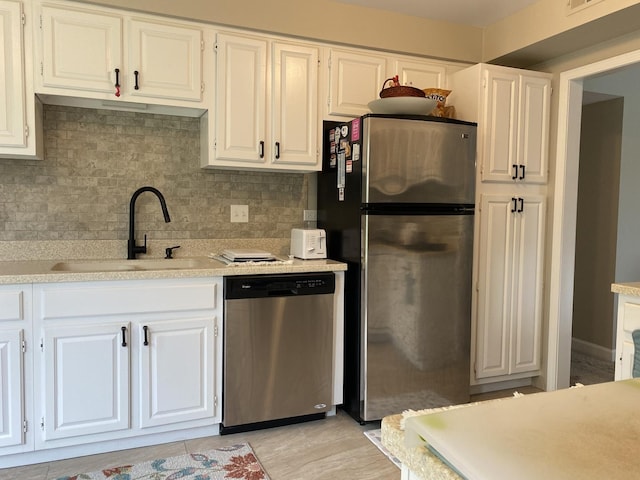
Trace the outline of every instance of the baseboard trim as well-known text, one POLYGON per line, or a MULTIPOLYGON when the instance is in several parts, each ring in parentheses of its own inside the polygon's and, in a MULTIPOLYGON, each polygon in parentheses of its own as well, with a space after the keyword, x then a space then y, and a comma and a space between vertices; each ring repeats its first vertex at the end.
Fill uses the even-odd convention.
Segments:
POLYGON ((572 337, 572 351, 584 354, 605 361, 615 361, 615 349, 610 349, 596 344, 572 337))

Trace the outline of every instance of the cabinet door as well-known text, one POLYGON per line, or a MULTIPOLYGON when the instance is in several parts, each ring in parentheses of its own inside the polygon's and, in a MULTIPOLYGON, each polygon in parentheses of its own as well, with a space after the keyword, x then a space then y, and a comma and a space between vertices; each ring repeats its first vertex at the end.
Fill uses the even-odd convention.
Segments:
POLYGON ((480 231, 478 283, 478 298, 476 340, 477 347, 475 367, 476 379, 509 374, 509 353, 512 279, 513 261, 512 256, 515 228, 512 197, 505 195, 482 195, 480 203, 480 231))
POLYGON ((24 51, 23 46, 23 39, 22 12, 21 3, 12 1, 0 1, 0 77, 1 81, 0 86, 0 147, 26 147, 25 83, 23 60, 24 51))
POLYGON ((411 85, 417 88, 423 89, 428 88, 443 88, 446 74, 446 70, 444 66, 426 62, 409 61, 404 59, 395 61, 395 67, 393 71, 399 76, 399 80, 402 85, 411 85))
POLYGON ((263 40, 224 34, 218 34, 217 40, 216 131, 215 154, 217 159, 236 160, 245 164, 263 165, 266 161, 265 156, 266 129, 265 125, 266 115, 266 80, 267 42, 263 40))
POLYGON ((483 78, 484 90, 484 110, 483 127, 484 133, 482 154, 481 177, 482 181, 492 181, 513 182, 512 177, 518 174, 517 144, 518 126, 519 91, 519 74, 487 69, 483 78))
POLYGON ((199 29, 132 19, 128 24, 127 36, 129 49, 128 68, 126 72, 126 93, 135 96, 169 98, 174 99, 200 101, 202 94, 202 31, 199 29))
POLYGON ((540 354, 542 307, 542 278, 545 212, 545 200, 543 196, 529 195, 522 197, 513 197, 506 195, 481 195, 478 291, 476 377, 481 378, 537 371, 540 367, 540 354))
POLYGON ((526 183, 546 183, 547 178, 550 92, 550 80, 546 78, 534 77, 522 75, 520 79, 519 92, 520 92, 519 113, 518 151, 517 156, 522 180, 526 183))
POLYGON ((19 329, 0 329, 0 448, 20 445, 24 442, 22 425, 23 417, 23 372, 22 351, 23 331, 19 329))
POLYGON ((98 92, 115 93, 116 68, 122 70, 122 17, 102 12, 98 14, 80 10, 63 9, 48 5, 43 5, 41 14, 43 55, 42 80, 44 86, 84 90, 98 92))
POLYGON ((305 165, 314 166, 318 161, 318 65, 319 52, 317 48, 278 43, 274 43, 272 47, 273 94, 272 99, 272 149, 271 162, 276 165, 305 165))
POLYGON ((516 213, 516 221, 513 270, 513 301, 510 374, 534 371, 540 369, 541 345, 543 258, 545 217, 546 211, 546 203, 544 197, 533 195, 525 195, 517 208, 523 210, 516 213))
POLYGON ((150 322, 139 325, 137 329, 140 353, 140 427, 144 428, 184 421, 208 418, 213 418, 215 413, 214 396, 214 320, 210 317, 201 319, 150 322))
POLYGON ((329 115, 341 115, 355 117, 370 113, 368 103, 378 98, 387 72, 386 58, 378 55, 348 52, 334 49, 331 53, 330 62, 330 84, 329 115))
POLYGON ((115 431, 130 428, 129 411, 129 323, 82 324, 59 326, 47 326, 43 327, 44 351, 45 393, 44 439, 49 440, 115 431))

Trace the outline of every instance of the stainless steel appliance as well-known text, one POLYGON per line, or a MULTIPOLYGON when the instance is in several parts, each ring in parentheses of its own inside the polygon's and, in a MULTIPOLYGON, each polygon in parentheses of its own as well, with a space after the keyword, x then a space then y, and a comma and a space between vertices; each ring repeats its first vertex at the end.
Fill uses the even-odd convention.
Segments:
POLYGON ((332 408, 333 387, 334 304, 335 275, 331 272, 224 277, 223 419, 220 433, 229 433, 321 418, 332 408))
POLYGON ((318 227, 326 229, 328 257, 348 263, 345 288, 345 337, 344 408, 362 423, 409 409, 419 409, 468 402, 470 375, 470 332, 475 169, 476 124, 425 116, 395 116, 371 114, 343 124, 325 122, 323 170, 318 177, 318 227))

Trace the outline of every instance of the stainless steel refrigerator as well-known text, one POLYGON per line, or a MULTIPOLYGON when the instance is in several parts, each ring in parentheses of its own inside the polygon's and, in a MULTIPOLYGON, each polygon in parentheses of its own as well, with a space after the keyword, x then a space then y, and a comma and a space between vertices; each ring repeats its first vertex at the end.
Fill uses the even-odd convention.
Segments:
POLYGON ((344 409, 360 422, 372 421, 408 409, 420 409, 468 402, 470 378, 470 337, 475 175, 476 124, 427 116, 395 116, 370 114, 345 123, 324 122, 323 169, 318 175, 318 227, 326 229, 328 257, 348 263, 345 282, 345 338, 344 409))

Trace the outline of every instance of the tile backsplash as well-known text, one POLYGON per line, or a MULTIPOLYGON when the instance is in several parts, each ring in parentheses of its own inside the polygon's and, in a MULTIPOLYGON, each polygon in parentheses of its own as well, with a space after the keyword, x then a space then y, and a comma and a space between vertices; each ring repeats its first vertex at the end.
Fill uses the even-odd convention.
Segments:
POLYGON ((128 236, 129 204, 132 193, 141 186, 152 186, 163 192, 171 218, 171 223, 164 223, 158 199, 152 193, 143 193, 136 203, 136 232, 139 239, 146 233, 149 239, 289 238, 291 228, 301 226, 303 209, 307 206, 308 175, 293 173, 251 172, 228 170, 203 170, 199 164, 199 119, 175 116, 46 105, 44 109, 45 160, 0 159, 0 241, 76 240, 126 240, 128 236), (230 205, 248 205, 249 223, 230 223, 230 205))

